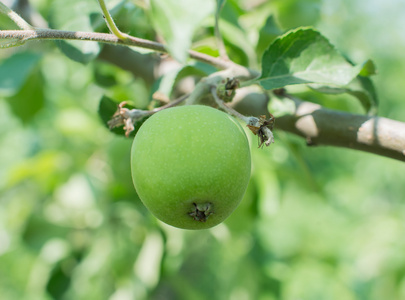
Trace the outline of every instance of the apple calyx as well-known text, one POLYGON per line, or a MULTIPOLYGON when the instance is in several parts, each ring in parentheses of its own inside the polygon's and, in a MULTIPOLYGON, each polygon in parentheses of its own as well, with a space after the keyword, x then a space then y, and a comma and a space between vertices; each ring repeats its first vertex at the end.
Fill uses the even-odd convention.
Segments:
POLYGON ((266 120, 266 116, 262 115, 258 118, 254 117, 250 117, 247 127, 251 130, 253 134, 257 135, 259 138, 259 149, 264 143, 267 147, 268 146, 272 143, 274 143, 274 136, 272 132, 274 126, 275 120, 274 116, 270 113, 270 118, 266 120))
POLYGON ((204 203, 200 203, 198 204, 194 202, 193 204, 194 206, 193 210, 189 214, 194 220, 202 222, 206 222, 207 218, 212 214, 213 214, 212 209, 212 203, 208 202, 204 203))
POLYGON ((126 137, 129 137, 129 134, 135 129, 134 126, 135 122, 140 120, 147 116, 151 115, 151 112, 138 109, 129 109, 124 107, 127 103, 125 100, 118 105, 118 109, 114 114, 112 118, 108 123, 110 129, 124 125, 124 128, 126 137))
POLYGON ((236 89, 239 88, 240 84, 239 80, 236 78, 226 78, 226 80, 222 80, 220 84, 216 87, 216 92, 218 97, 225 102, 231 102, 233 99, 236 93, 236 89))

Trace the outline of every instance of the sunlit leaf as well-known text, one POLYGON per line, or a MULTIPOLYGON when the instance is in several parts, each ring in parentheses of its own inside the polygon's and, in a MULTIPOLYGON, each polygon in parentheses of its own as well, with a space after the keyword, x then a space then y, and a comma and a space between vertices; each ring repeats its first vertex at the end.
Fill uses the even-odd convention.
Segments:
POLYGON ((341 86, 345 85, 352 81, 364 67, 361 65, 354 66, 350 63, 331 45, 327 39, 314 29, 308 28, 300 28, 289 32, 275 40, 273 44, 267 49, 263 55, 262 64, 262 73, 259 82, 266 89, 273 89, 283 87, 287 85, 316 83, 325 84, 331 84, 341 86))
POLYGON ((372 114, 376 113, 378 102, 378 98, 373 83, 369 77, 358 76, 348 84, 340 87, 324 85, 308 85, 313 89, 319 92, 327 94, 339 94, 346 93, 353 96, 358 99, 366 111, 372 114))
POLYGON ((307 84, 312 88, 320 92, 334 94, 343 93, 347 93, 356 97, 367 111, 370 111, 377 106, 377 98, 374 87, 370 79, 366 77, 376 73, 374 63, 370 60, 358 65, 354 65, 338 52, 329 42, 329 41, 318 32, 310 28, 303 28, 289 32, 276 39, 263 55, 262 70, 262 74, 259 81, 262 86, 267 89, 273 89, 296 84, 307 84))
POLYGON ((203 20, 209 15, 214 13, 215 5, 213 0, 202 1, 194 0, 151 0, 150 14, 156 29, 166 42, 170 54, 177 60, 184 63, 187 57, 187 52, 191 45, 193 34, 203 20))

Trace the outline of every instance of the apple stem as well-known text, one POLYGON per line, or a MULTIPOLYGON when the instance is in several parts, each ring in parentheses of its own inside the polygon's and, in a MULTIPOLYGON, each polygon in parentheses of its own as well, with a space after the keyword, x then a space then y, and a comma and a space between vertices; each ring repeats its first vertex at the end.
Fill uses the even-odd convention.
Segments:
POLYGON ((275 120, 274 116, 271 115, 270 119, 266 120, 265 116, 260 116, 260 118, 254 117, 253 116, 249 117, 245 116, 238 112, 234 109, 226 105, 224 101, 218 96, 217 91, 217 87, 212 85, 211 89, 211 93, 218 106, 224 110, 228 113, 240 119, 247 124, 247 126, 253 133, 259 137, 259 148, 264 144, 269 147, 271 143, 274 143, 274 136, 272 130, 275 120))
POLYGON ((134 125, 137 121, 141 120, 146 117, 154 114, 162 110, 175 106, 179 104, 187 99, 189 95, 187 94, 161 107, 159 107, 149 111, 147 110, 133 109, 123 108, 127 103, 125 100, 118 105, 118 109, 111 119, 108 123, 110 129, 124 125, 124 128, 126 137, 129 137, 129 134, 135 129, 134 125))
POLYGON ((151 111, 152 113, 153 114, 160 111, 177 105, 183 102, 188 98, 190 94, 186 94, 182 96, 163 106, 156 108, 151 111))
POLYGON ((247 117, 238 112, 234 109, 226 105, 224 101, 218 97, 217 92, 217 88, 216 86, 212 86, 211 89, 211 93, 214 99, 218 106, 224 110, 228 113, 240 119, 246 123, 247 124, 249 124, 250 118, 251 117, 247 117))

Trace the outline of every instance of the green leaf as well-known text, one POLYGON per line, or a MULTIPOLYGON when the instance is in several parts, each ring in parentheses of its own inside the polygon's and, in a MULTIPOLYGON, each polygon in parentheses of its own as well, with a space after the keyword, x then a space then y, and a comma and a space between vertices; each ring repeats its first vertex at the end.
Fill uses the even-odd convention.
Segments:
POLYGON ((163 75, 157 80, 154 83, 153 90, 152 88, 153 93, 158 93, 165 96, 165 98, 170 99, 176 80, 177 77, 182 68, 183 67, 180 67, 170 71, 163 75))
POLYGON ((39 61, 41 56, 38 54, 30 52, 20 52, 22 53, 17 53, 10 57, 4 60, 0 64, 0 94, 6 96, 11 96, 18 92, 35 66, 36 66, 39 61))
POLYGON ((322 84, 327 84, 339 86, 344 86, 351 82, 359 73, 363 69, 363 65, 354 66, 349 62, 331 45, 327 39, 314 29, 310 28, 301 28, 289 32, 275 40, 273 44, 267 49, 263 55, 262 64, 262 73, 259 79, 260 84, 266 89, 276 89, 287 85, 317 83, 322 84))
POLYGON ((359 75, 346 85, 339 87, 334 85, 330 85, 310 84, 309 87, 319 92, 329 94, 339 94, 346 93, 353 96, 358 99, 364 108, 368 113, 373 114, 377 112, 378 99, 376 91, 372 81, 368 77, 373 75, 377 73, 375 64, 372 60, 368 60, 361 65, 361 70, 359 71, 359 75))
POLYGON ((32 120, 32 119, 43 107, 45 102, 44 98, 44 81, 42 75, 37 72, 30 72, 32 73, 18 93, 7 99, 14 114, 25 124, 32 120))
POLYGON ((231 23, 226 20, 221 20, 220 25, 220 30, 222 34, 225 41, 233 45, 241 50, 246 57, 247 62, 250 66, 254 66, 257 61, 256 54, 255 50, 253 46, 250 42, 247 36, 245 31, 236 24, 231 23))
POLYGON ((116 75, 117 71, 115 67, 109 64, 103 63, 96 63, 98 64, 94 64, 94 70, 93 68, 94 75, 94 79, 95 83, 103 87, 112 87, 118 84, 117 82, 116 75))
POLYGON ((273 10, 277 11, 277 17, 278 21, 283 28, 288 29, 296 28, 300 26, 311 26, 315 24, 320 19, 321 15, 322 4, 322 0, 284 0, 282 1, 272 1, 274 6, 273 10))
POLYGON ((23 45, 26 42, 19 40, 21 39, 11 38, 0 39, 0 48, 9 48, 23 45))
POLYGON ((177 61, 184 63, 188 56, 188 50, 190 48, 194 32, 205 18, 211 14, 213 14, 215 9, 215 4, 213 0, 202 1, 196 0, 150 0, 150 16, 158 33, 162 36, 166 43, 169 52, 177 61))
POLYGON ((357 98, 361 103, 365 109, 369 114, 374 114, 377 112, 378 100, 377 94, 373 83, 369 78, 358 76, 355 80, 348 85, 345 92, 357 98))
POLYGON ((309 85, 309 87, 319 92, 327 94, 339 94, 346 93, 353 96, 358 99, 364 108, 368 113, 372 114, 376 113, 378 102, 378 98, 373 83, 370 78, 361 76, 357 76, 353 81, 346 85, 341 87, 322 85, 309 85))
POLYGON ((272 15, 267 18, 265 23, 263 27, 260 29, 258 42, 256 46, 256 51, 258 55, 262 55, 264 52, 275 39, 283 33, 282 31, 276 23, 275 19, 273 15, 272 15))
POLYGON ((215 20, 216 24, 219 24, 219 22, 221 11, 226 1, 227 0, 216 0, 217 6, 216 4, 215 16, 215 20))
POLYGON ((216 0, 217 4, 216 11, 216 15, 218 16, 222 8, 226 1, 227 0, 216 0))
MULTIPOLYGON (((108 128, 109 128, 108 121, 110 121, 117 110, 118 108, 118 103, 113 100, 110 98, 104 95, 101 99, 99 104, 99 108, 98 112, 101 119, 104 125, 108 128)), ((124 135, 125 133, 123 129, 121 128, 115 128, 111 129, 111 131, 117 134, 124 135)))
MULTIPOLYGON (((117 110, 118 108, 118 103, 112 99, 104 95, 101 99, 100 101, 98 113, 104 125, 108 128, 109 128, 108 123, 112 118, 112 117, 117 110)), ((140 127, 147 118, 144 118, 134 124, 134 131, 132 131, 130 135, 131 137, 135 136, 140 127)), ((125 136, 125 130, 121 127, 118 127, 110 129, 113 133, 120 135, 125 136)), ((130 109, 134 108, 127 105, 125 106, 130 109)))
POLYGON ((0 30, 19 30, 20 28, 9 18, 7 14, 0 13, 0 30))
POLYGON ((373 61, 371 60, 367 60, 363 65, 363 67, 360 72, 359 75, 361 76, 365 76, 365 77, 377 74, 376 67, 373 61))
MULTIPOLYGON (((51 27, 59 30, 80 31, 86 31, 93 32, 92 21, 92 16, 100 13, 100 9, 96 1, 92 0, 72 0, 68 3, 63 0, 56 0, 52 2, 50 23, 51 27)), ((86 41, 61 41, 56 42, 64 54, 73 60, 84 64, 94 59, 98 54, 100 50, 100 47, 98 43, 86 41)))
POLYGON ((204 77, 209 75, 217 71, 218 70, 214 67, 208 64, 196 61, 184 67, 179 73, 176 79, 177 81, 188 76, 204 77))
POLYGON ((153 93, 158 92, 166 97, 170 99, 173 90, 176 84, 182 79, 189 76, 202 77, 208 76, 210 74, 216 71, 216 68, 204 63, 196 62, 189 65, 179 67, 167 73, 162 76, 156 81, 155 81, 153 89, 153 93))
POLYGON ((73 60, 80 63, 86 64, 96 58, 100 50, 99 45, 93 42, 71 41, 58 41, 57 43, 62 52, 68 57, 73 60))

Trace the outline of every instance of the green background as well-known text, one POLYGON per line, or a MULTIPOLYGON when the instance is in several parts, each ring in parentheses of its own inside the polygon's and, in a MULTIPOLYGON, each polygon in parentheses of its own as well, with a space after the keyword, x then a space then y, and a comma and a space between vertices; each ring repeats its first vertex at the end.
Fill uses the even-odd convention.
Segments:
MULTIPOLYGON (((350 300, 405 299, 405 164, 394 160, 351 150, 323 147, 306 147, 303 140, 282 132, 276 132, 276 143, 265 149, 257 149, 257 139, 251 135, 253 162, 252 177, 242 204, 226 222, 210 230, 196 231, 179 230, 157 221, 142 205, 132 185, 129 160, 132 140, 112 134, 103 124, 98 114, 99 100, 106 94, 118 101, 130 99, 141 109, 147 106, 152 88, 149 84, 127 72, 100 60, 92 60, 100 49, 82 47, 90 52, 75 59, 88 64, 72 61, 62 54, 61 49, 75 58, 67 43, 34 42, 18 48, 2 49, 0 55, 0 298, 4 300, 25 299, 171 299, 350 300)), ((223 12, 225 41, 231 58, 240 63, 255 65, 251 52, 262 53, 266 46, 253 47, 244 41, 233 28, 236 16, 247 40, 257 40, 257 33, 271 13, 282 31, 304 25, 313 25, 343 53, 357 63, 372 58, 379 72, 373 79, 379 94, 379 115, 405 122, 405 105, 403 93, 405 70, 404 2, 399 0, 382 1, 278 0, 256 10, 249 9, 249 1, 229 1, 223 12)), ((125 32, 153 39, 146 16, 135 7, 143 1, 125 1, 118 13, 119 25, 125 32)), ((364 113, 357 101, 345 96, 326 96, 299 90, 304 99, 321 103, 328 107, 358 113, 364 113)), ((61 1, 31 1, 52 26, 64 27, 63 18, 55 20, 61 1)), ((210 36, 198 30, 196 34, 204 43, 195 43, 194 48, 210 53, 210 36)), ((91 28, 96 28, 97 18, 90 6, 85 12, 92 16, 91 28)), ((1 19, 1 29, 10 28, 10 24, 1 19)))

